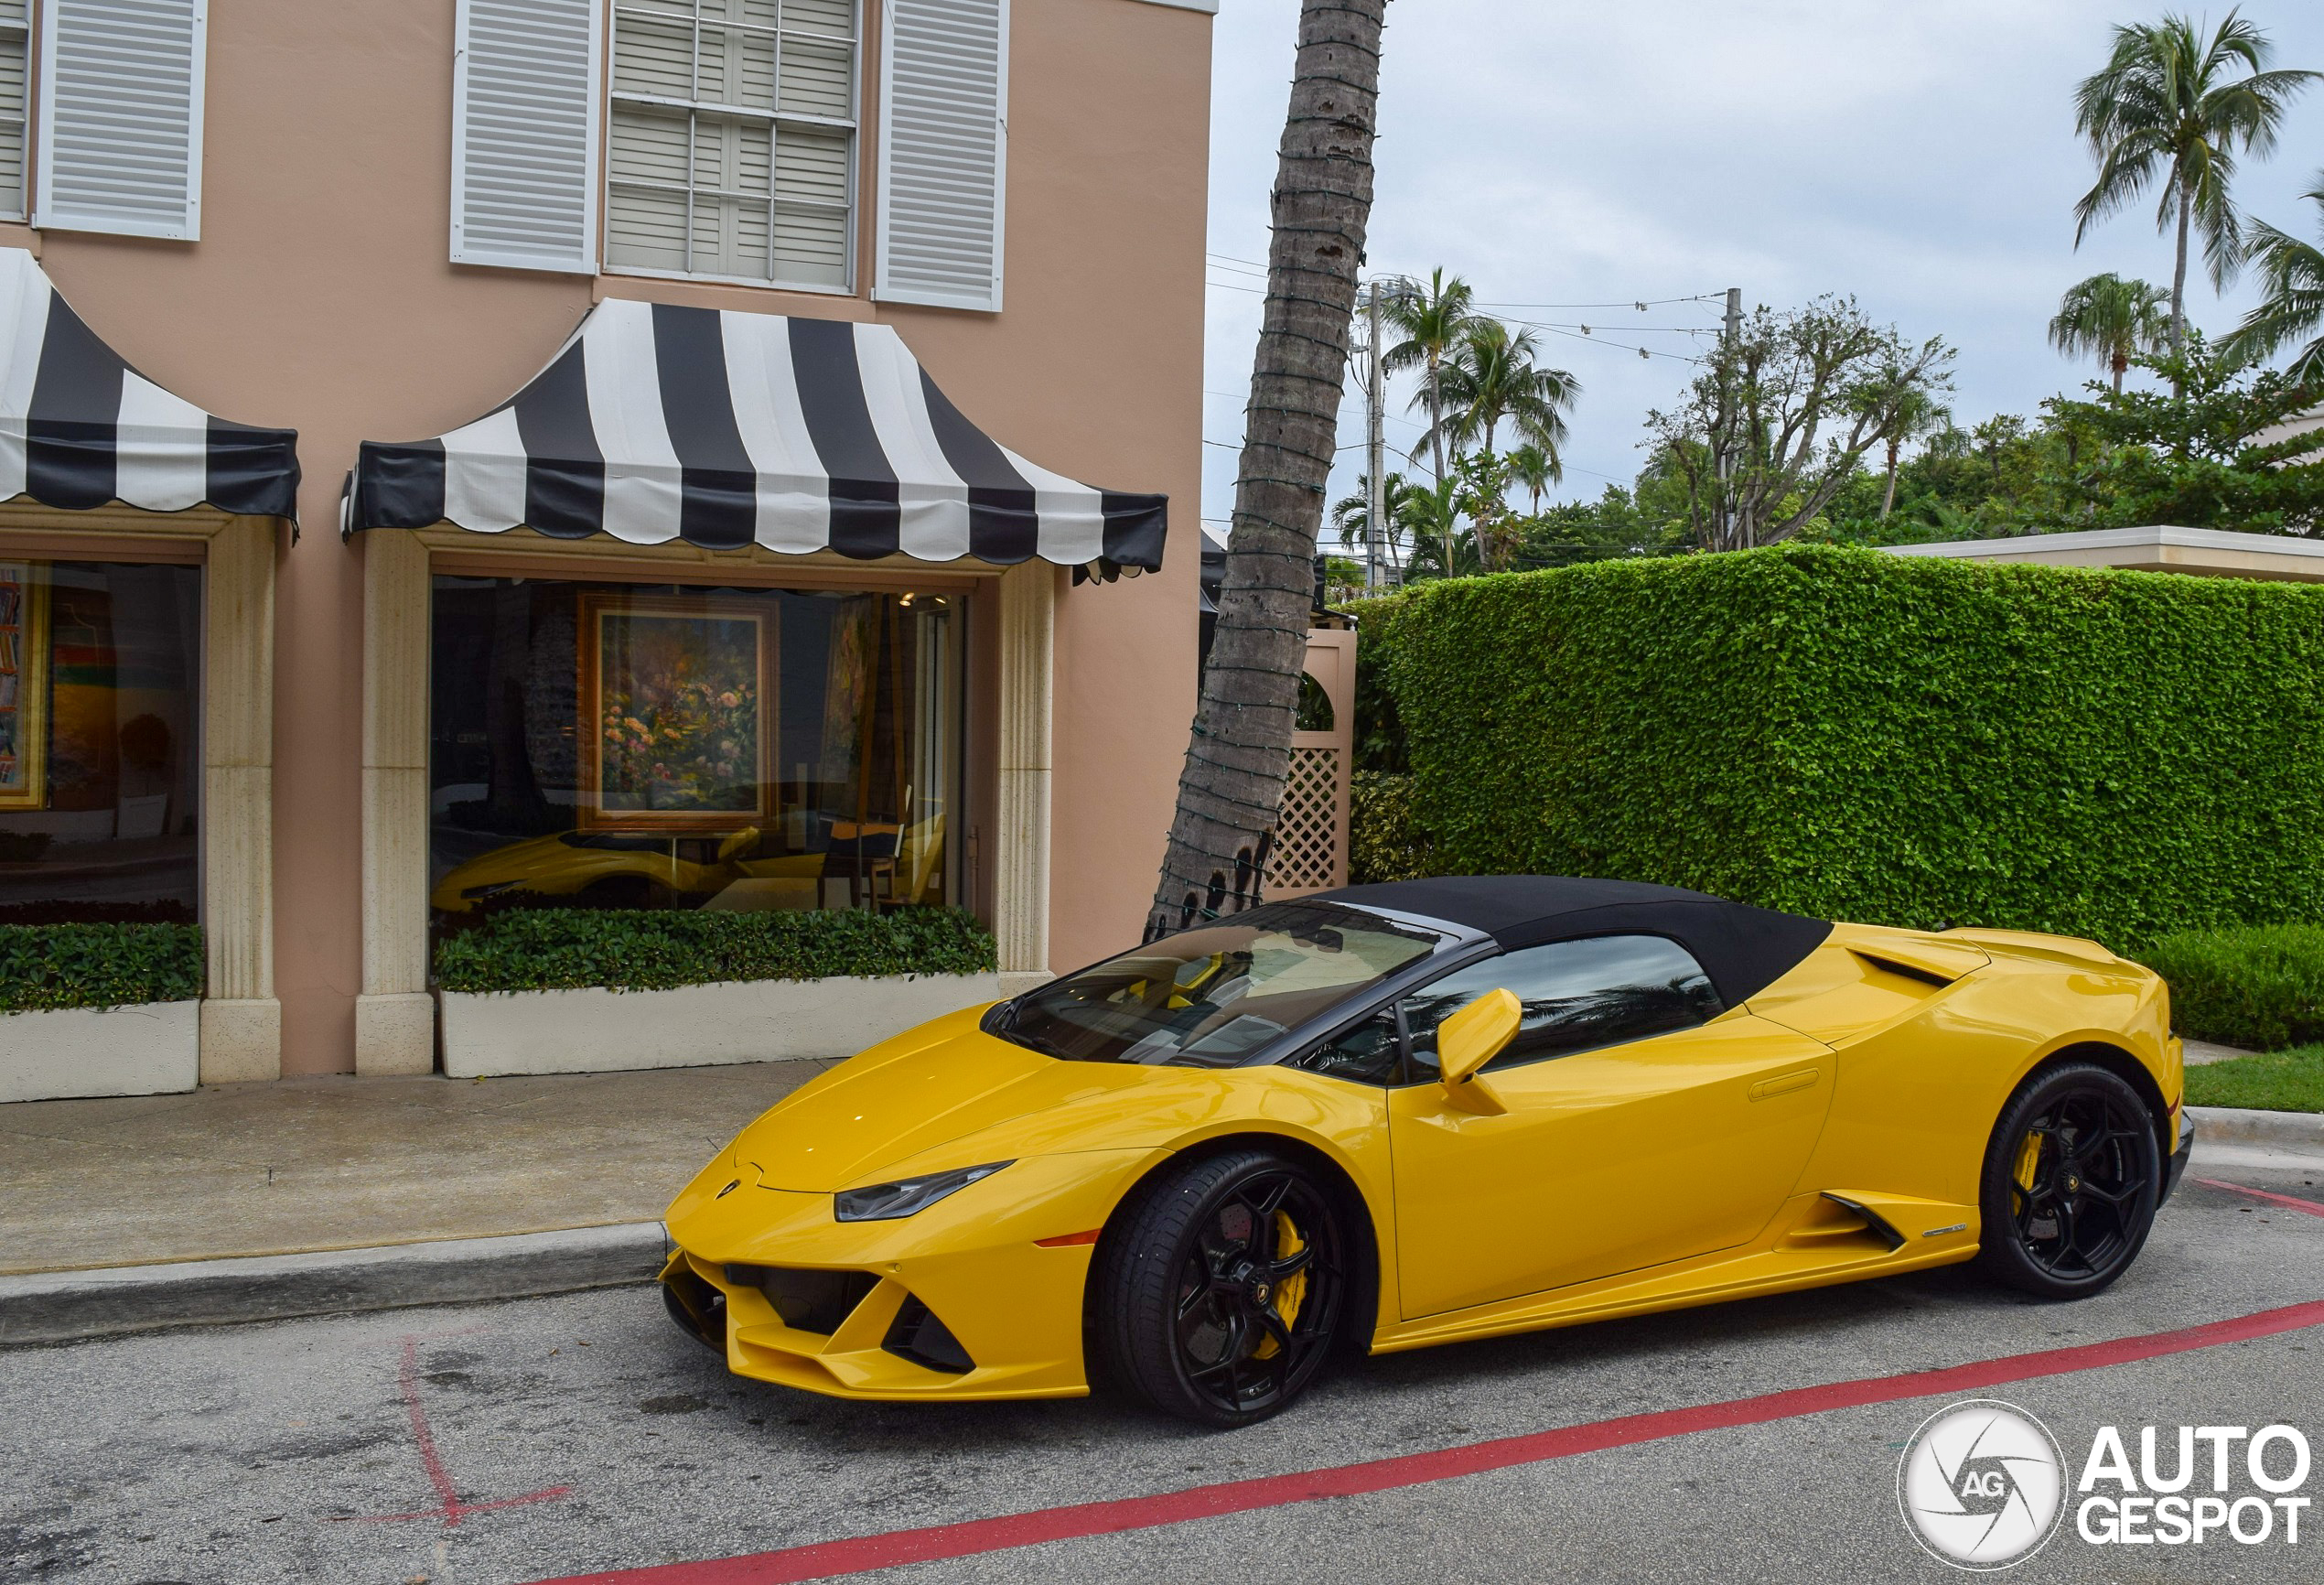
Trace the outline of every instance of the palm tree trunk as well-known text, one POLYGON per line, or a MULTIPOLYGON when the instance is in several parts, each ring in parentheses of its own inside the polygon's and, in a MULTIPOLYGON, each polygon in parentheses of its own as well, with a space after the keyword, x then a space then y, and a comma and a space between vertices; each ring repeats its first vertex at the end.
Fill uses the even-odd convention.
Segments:
MULTIPOLYGON (((2174 358, 2184 358, 2186 340, 2186 320, 2184 309, 2184 295, 2187 273, 2192 197, 2191 190, 2182 183, 2179 190, 2174 273, 2170 306, 2170 345, 2174 358)), ((2183 382, 2174 378, 2174 394, 2183 394, 2183 382)))
POLYGON ((1373 188, 1379 51, 1385 0, 1301 0, 1296 62, 1273 197, 1269 276, 1216 627, 1146 934, 1148 938, 1256 902, 1287 771, 1307 641, 1314 562, 1347 373, 1349 342, 1373 188))
POLYGON ((2127 356, 2118 350, 2109 357, 2114 390, 2117 395, 2121 394, 2128 361, 2127 356))
POLYGON ((1887 443, 1886 457, 1886 482, 1883 500, 1878 515, 1879 521, 1885 521, 1890 516, 1895 497, 1899 469, 1899 438, 1892 436, 1887 443))

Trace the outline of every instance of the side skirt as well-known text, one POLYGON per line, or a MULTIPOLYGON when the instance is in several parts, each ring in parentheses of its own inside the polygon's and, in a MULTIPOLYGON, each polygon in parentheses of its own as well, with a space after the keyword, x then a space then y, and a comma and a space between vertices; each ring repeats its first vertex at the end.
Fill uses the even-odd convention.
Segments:
POLYGON ((1977 1252, 1977 1220, 1972 1209, 1843 1191, 1796 1196, 1775 1220, 1773 1235, 1746 1247, 1455 1312, 1381 1325, 1372 1351, 1382 1353, 1701 1306, 1919 1271, 1970 1260, 1977 1252), (1929 1213, 1910 1223, 1915 1230, 1932 1215, 1945 1218, 1939 1227, 1896 1245, 1899 1204, 1929 1213), (1865 1215, 1866 1201, 1877 1202, 1885 1216, 1865 1215))

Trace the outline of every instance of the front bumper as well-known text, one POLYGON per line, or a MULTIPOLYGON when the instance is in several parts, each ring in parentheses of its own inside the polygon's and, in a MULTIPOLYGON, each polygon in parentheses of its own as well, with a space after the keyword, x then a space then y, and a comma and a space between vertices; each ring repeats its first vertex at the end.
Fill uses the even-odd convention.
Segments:
POLYGON ((832 1215, 832 1195, 741 1186, 722 1198, 684 1193, 672 1209, 669 1229, 676 1248, 661 1275, 665 1300, 681 1329, 721 1353, 734 1374, 831 1396, 872 1400, 988 1399, 1083 1396, 1089 1389, 1083 1361, 1083 1300, 1094 1244, 1053 1242, 1099 1226, 1153 1153, 1132 1149, 1025 1159, 909 1219, 841 1224, 832 1215))
POLYGON ((2196 1129, 2192 1119, 2182 1105, 2179 1114, 2177 1147, 2166 1165, 2158 1207, 2168 1201, 2182 1179, 2190 1161, 2196 1129))

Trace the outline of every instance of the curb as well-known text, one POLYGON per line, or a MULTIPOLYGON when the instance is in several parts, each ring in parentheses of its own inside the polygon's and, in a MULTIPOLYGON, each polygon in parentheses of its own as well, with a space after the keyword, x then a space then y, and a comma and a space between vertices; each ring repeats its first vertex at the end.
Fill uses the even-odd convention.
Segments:
POLYGON ((2261 1144, 2324 1153, 2324 1114, 2237 1108, 2189 1106, 2186 1110, 2196 1125, 2198 1147, 2205 1142, 2261 1144))
POLYGON ((70 1341, 188 1325, 223 1324, 425 1305, 530 1297, 649 1281, 657 1274, 667 1249, 662 1225, 654 1222, 350 1249, 0 1277, 0 1347, 70 1341))

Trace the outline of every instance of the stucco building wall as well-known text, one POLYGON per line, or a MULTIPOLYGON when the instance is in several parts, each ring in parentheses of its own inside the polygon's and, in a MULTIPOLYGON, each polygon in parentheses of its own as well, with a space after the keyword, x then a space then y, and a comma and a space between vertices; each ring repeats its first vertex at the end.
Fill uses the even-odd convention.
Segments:
MULTIPOLYGON (((274 965, 285 1074, 352 1071, 362 954, 360 761, 365 554, 380 530, 342 545, 336 527, 340 483, 360 441, 435 436, 487 412, 534 374, 597 299, 613 296, 762 312, 891 322, 947 393, 988 433, 1048 468, 1112 487, 1171 494, 1170 554, 1161 574, 1072 589, 1058 572, 1050 916, 1051 964, 1064 967, 1135 941, 1154 881, 1193 699, 1210 22, 1202 10, 1134 0, 1015 0, 1012 17, 1005 312, 996 315, 877 305, 868 298, 603 275, 594 278, 449 264, 447 258, 454 0, 318 5, 312 0, 211 0, 199 242, 160 242, 0 225, 0 245, 27 246, 91 327, 145 374, 221 415, 300 431, 302 540, 276 545, 274 821, 274 965)), ((877 3, 866 6, 857 280, 870 282, 877 130, 877 3)))

